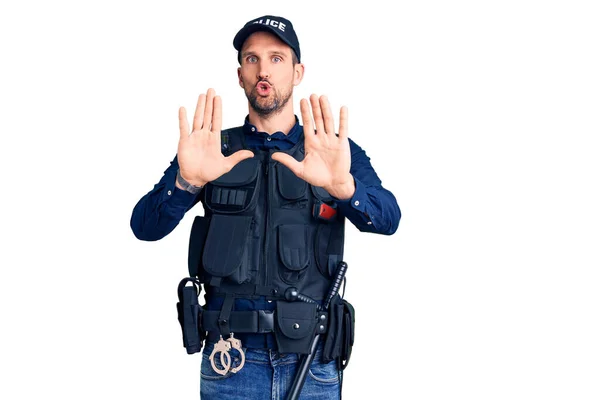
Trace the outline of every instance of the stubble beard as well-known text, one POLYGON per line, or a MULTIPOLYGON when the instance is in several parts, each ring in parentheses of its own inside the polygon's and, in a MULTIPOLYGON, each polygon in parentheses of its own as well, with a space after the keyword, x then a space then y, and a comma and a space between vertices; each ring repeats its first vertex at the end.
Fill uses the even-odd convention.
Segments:
POLYGON ((256 86, 253 86, 250 91, 245 90, 245 93, 250 105, 254 111, 262 117, 267 117, 273 115, 279 114, 292 96, 293 85, 290 85, 289 90, 283 93, 272 87, 271 94, 267 98, 258 95, 256 86))

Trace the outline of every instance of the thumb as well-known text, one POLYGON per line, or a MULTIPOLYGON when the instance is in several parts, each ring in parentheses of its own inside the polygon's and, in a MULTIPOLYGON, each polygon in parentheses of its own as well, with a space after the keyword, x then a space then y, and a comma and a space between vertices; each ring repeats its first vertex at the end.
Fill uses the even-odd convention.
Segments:
POLYGON ((276 152, 272 154, 272 159, 279 162, 288 168, 297 176, 303 180, 303 163, 298 161, 294 158, 286 153, 280 152, 276 152))
POLYGON ((225 158, 228 170, 230 170, 236 165, 240 162, 246 159, 254 157, 254 153, 252 151, 246 150, 240 150, 236 152, 225 158))

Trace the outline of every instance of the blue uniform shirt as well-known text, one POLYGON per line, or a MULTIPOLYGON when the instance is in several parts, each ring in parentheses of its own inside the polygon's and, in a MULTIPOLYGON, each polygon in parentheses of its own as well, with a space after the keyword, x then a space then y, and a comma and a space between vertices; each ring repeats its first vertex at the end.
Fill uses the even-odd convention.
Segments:
MULTIPOLYGON (((383 187, 364 150, 350 139, 351 163, 350 173, 354 178, 356 191, 353 196, 346 200, 336 200, 338 210, 361 231, 390 235, 396 231, 399 224, 401 213, 394 195, 383 187)), ((187 192, 174 186, 179 165, 176 156, 157 184, 139 200, 133 210, 130 223, 134 235, 140 240, 153 241, 163 238, 177 226, 187 211, 200 201, 200 195, 187 192)), ((259 131, 254 125, 250 124, 247 116, 243 127, 246 145, 251 150, 257 149, 264 150, 274 149, 283 150, 291 149, 303 137, 302 133, 303 129, 296 116, 296 123, 287 134, 280 131, 270 135, 259 131)), ((273 334, 238 334, 244 347, 259 348, 275 348, 273 334)), ((275 309, 275 303, 268 303, 264 297, 257 299, 235 299, 234 310, 240 311, 260 309, 271 310, 275 309)), ((206 306, 210 309, 219 309, 223 299, 216 297, 208 299, 206 306)))

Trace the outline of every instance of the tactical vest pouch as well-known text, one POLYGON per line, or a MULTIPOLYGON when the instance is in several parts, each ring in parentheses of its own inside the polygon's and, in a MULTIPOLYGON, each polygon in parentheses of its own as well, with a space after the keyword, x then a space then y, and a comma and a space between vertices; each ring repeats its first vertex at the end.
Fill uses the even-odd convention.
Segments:
POLYGON ((226 214, 240 213, 255 206, 260 167, 259 159, 251 158, 242 161, 232 168, 232 170, 206 185, 204 192, 206 205, 211 211, 226 214))
POLYGON ((307 245, 308 239, 307 226, 298 224, 296 225, 282 225, 278 227, 278 249, 280 260, 286 269, 279 269, 280 276, 286 283, 294 284, 302 280, 309 264, 309 250, 307 245))
POLYGON ((278 190, 284 202, 296 201, 301 199, 305 199, 308 185, 307 182, 298 177, 288 168, 282 164, 277 164, 276 166, 277 174, 278 190))
POLYGON ((317 229, 314 251, 318 269, 324 277, 331 279, 337 267, 337 261, 342 260, 343 255, 344 235, 344 224, 332 224, 322 223, 317 229))
POLYGON ((329 308, 330 325, 325 338, 324 349, 322 357, 324 364, 333 360, 337 360, 341 369, 345 369, 349 361, 354 341, 355 320, 354 309, 350 303, 342 299, 338 299, 337 303, 332 303, 329 308))
POLYGON ((299 302, 295 302, 277 301, 277 311, 276 309, 277 321, 275 334, 279 353, 291 353, 308 354, 310 351, 311 343, 314 338, 316 333, 317 317, 317 309, 316 304, 299 302))
POLYGON ((354 342, 355 322, 355 311, 353 306, 345 300, 342 300, 344 306, 343 310, 342 319, 342 328, 343 336, 342 341, 341 354, 339 360, 341 369, 344 370, 347 366, 349 362, 354 342))
POLYGON ((252 216, 234 216, 213 214, 211 220, 203 253, 202 262, 205 271, 214 277, 223 278, 227 277, 230 280, 239 284, 250 281, 250 265, 247 254, 247 248, 246 244, 249 236, 251 235, 250 231, 252 220, 252 216))
POLYGON ((177 307, 178 319, 182 330, 183 344, 188 354, 193 354, 201 351, 206 333, 201 325, 202 321, 202 309, 198 302, 200 284, 193 278, 184 278, 180 283, 178 287, 178 298, 177 307), (194 286, 184 286, 189 282, 193 282, 194 286))
POLYGON ((196 216, 192 225, 188 249, 188 269, 190 277, 197 276, 201 270, 201 263, 204 246, 208 232, 210 220, 210 218, 203 216, 196 216))

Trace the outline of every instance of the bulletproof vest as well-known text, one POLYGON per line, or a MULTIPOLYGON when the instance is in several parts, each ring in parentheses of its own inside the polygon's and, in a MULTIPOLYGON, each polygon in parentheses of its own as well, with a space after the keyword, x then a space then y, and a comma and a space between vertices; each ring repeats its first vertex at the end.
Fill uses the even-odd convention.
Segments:
MULTIPOLYGON (((229 172, 205 186, 200 200, 204 206, 204 216, 197 216, 193 223, 189 246, 189 275, 200 279, 208 293, 232 294, 238 297, 249 297, 261 295, 280 300, 288 287, 296 288, 299 292, 316 300, 322 300, 326 295, 337 265, 343 258, 344 218, 337 210, 332 197, 322 188, 311 185, 299 178, 289 169, 282 164, 271 159, 271 155, 278 150, 253 150, 255 156, 239 163, 229 172)), ((245 148, 243 128, 237 127, 222 132, 222 151, 226 156, 245 148)), ((302 138, 294 147, 285 152, 300 161, 304 158, 304 142, 302 138)))

